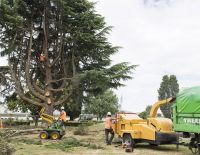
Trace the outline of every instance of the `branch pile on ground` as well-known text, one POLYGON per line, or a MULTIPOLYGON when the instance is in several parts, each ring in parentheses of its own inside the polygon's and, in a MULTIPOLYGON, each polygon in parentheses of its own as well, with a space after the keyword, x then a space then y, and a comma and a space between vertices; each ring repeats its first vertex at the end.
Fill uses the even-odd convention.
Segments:
POLYGON ((15 151, 14 147, 10 144, 9 143, 9 138, 6 138, 8 136, 9 137, 9 134, 12 134, 12 131, 9 131, 9 132, 5 130, 0 130, 0 155, 10 155, 15 151))
POLYGON ((30 134, 38 133, 43 130, 39 128, 35 128, 37 129, 32 129, 20 130, 8 129, 0 130, 0 138, 5 138, 5 139, 20 135, 23 135, 30 134))
POLYGON ((13 146, 10 143, 9 145, 10 138, 14 137, 15 136, 33 133, 37 133, 43 129, 35 129, 19 130, 7 129, 3 129, 1 130, 0 131, 0 155, 10 155, 15 151, 13 146))

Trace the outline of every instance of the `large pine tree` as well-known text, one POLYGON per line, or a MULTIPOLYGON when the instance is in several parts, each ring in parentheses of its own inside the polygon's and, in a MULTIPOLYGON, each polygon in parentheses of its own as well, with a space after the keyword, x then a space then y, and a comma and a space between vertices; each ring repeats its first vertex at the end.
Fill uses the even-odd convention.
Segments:
POLYGON ((6 79, 11 78, 12 83, 15 87, 15 93, 28 104, 46 107, 47 113, 52 114, 54 107, 67 103, 67 107, 73 107, 74 104, 79 113, 86 93, 98 94, 109 88, 116 88, 123 85, 120 80, 126 80, 132 78, 127 74, 136 66, 130 66, 126 63, 122 63, 111 66, 110 56, 118 51, 118 47, 113 47, 106 38, 111 28, 107 27, 103 17, 95 12, 94 8, 94 4, 85 0, 0 0, 0 40, 1 56, 8 56, 9 72, 6 79))

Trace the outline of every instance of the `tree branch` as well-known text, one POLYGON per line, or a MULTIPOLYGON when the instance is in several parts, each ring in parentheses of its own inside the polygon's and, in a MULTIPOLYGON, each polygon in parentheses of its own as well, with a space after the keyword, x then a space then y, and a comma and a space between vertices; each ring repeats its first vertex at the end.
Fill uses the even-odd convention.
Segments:
POLYGON ((32 40, 32 24, 31 22, 30 37, 28 51, 28 55, 27 62, 25 68, 25 75, 27 84, 30 92, 36 97, 44 101, 46 101, 46 98, 42 95, 41 95, 34 90, 32 84, 31 85, 30 74, 30 64, 31 56, 32 40))
POLYGON ((65 95, 63 99, 58 101, 54 103, 55 106, 58 105, 62 104, 67 101, 70 96, 72 95, 72 91, 67 95, 65 95))
POLYGON ((50 89, 50 91, 59 92, 63 92, 65 90, 63 89, 50 89))
MULTIPOLYGON (((63 42, 64 36, 63 32, 61 32, 62 36, 61 34, 60 48, 58 58, 57 56, 53 62, 52 61, 51 67, 56 64, 57 61, 60 57, 63 50, 63 42)), ((59 18, 60 25, 62 28, 63 24, 63 23, 61 19, 62 19, 62 12, 61 14, 61 18, 59 18)), ((57 46, 56 45, 56 47, 57 47, 57 46)), ((56 49, 56 51, 57 51, 57 50, 56 49)))
POLYGON ((4 75, 6 74, 0 73, 0 77, 1 76, 5 79, 7 79, 11 81, 12 81, 12 78, 11 78, 7 76, 4 75))
POLYGON ((72 80, 74 78, 60 78, 62 79, 55 80, 51 80, 50 83, 54 83, 65 80, 72 80))
MULTIPOLYGON (((46 92, 40 88, 36 83, 37 82, 37 73, 34 74, 36 74, 35 76, 36 77, 31 79, 31 82, 35 90, 41 94, 44 94, 46 92)), ((32 76, 33 78, 33 72, 32 72, 31 76, 32 74, 32 76)))
POLYGON ((63 48, 63 34, 61 38, 61 43, 59 53, 57 57, 55 59, 51 64, 50 66, 52 66, 50 67, 54 66, 59 59, 61 55, 63 48))
MULTIPOLYGON (((26 97, 22 90, 21 91, 21 86, 19 80, 18 78, 17 80, 16 74, 12 68, 12 66, 10 60, 10 54, 8 54, 8 63, 10 70, 9 68, 10 74, 11 76, 13 81, 14 81, 17 94, 21 97, 19 98, 21 98, 29 103, 33 104, 37 106, 41 106, 39 102, 34 101, 26 97)), ((14 37, 10 46, 10 49, 12 49, 14 45, 16 40, 17 32, 16 33, 14 37)))
POLYGON ((17 94, 21 97, 20 98, 24 99, 23 100, 28 102, 29 103, 37 106, 41 106, 41 104, 39 102, 35 101, 32 100, 25 96, 25 95, 21 89, 21 85, 19 81, 19 79, 17 79, 16 74, 12 68, 12 65, 10 63, 9 61, 10 71, 10 73, 12 78, 14 82, 16 87, 15 86, 17 94))

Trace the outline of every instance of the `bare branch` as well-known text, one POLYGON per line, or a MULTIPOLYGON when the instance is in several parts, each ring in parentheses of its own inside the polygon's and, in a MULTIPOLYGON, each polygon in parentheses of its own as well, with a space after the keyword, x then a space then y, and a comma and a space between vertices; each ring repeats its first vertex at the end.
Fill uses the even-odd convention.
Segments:
POLYGON ((63 35, 61 35, 61 40, 59 53, 57 57, 55 59, 50 66, 52 67, 52 66, 56 64, 56 63, 59 59, 61 55, 63 48, 63 35))
POLYGON ((62 79, 55 80, 51 80, 50 83, 54 83, 65 80, 72 80, 74 78, 60 78, 62 79))
POLYGON ((21 86, 19 80, 20 79, 17 79, 16 75, 13 69, 12 68, 11 64, 9 63, 10 68, 10 72, 11 76, 15 83, 17 95, 18 94, 20 97, 21 98, 25 101, 26 101, 31 104, 38 106, 42 106, 41 105, 39 102, 35 101, 34 101, 31 99, 25 96, 24 92, 22 91, 21 86))
MULTIPOLYGON (((62 67, 64 75, 64 77, 67 77, 67 68, 65 62, 64 56, 64 52, 62 51, 61 61, 62 63, 62 67)), ((65 81, 68 79, 62 79, 63 81, 60 87, 60 88, 64 88, 65 87, 67 82, 65 81)), ((70 78, 69 80, 71 80, 70 78)), ((60 81, 60 80, 59 79, 59 81, 60 81)))
POLYGON ((28 55, 27 62, 25 68, 26 81, 30 92, 36 97, 44 101, 46 101, 46 98, 42 95, 41 95, 33 89, 33 87, 31 83, 30 72, 30 64, 31 56, 32 40, 32 24, 31 22, 30 37, 28 51, 28 55))
POLYGON ((68 95, 65 95, 63 99, 58 101, 54 103, 55 106, 58 105, 62 104, 67 101, 72 94, 72 90, 68 95))
MULTIPOLYGON (((12 66, 10 60, 10 53, 8 56, 8 62, 9 66, 10 70, 9 68, 10 74, 11 76, 13 81, 14 81, 16 88, 15 86, 17 94, 24 100, 28 102, 29 103, 33 104, 37 106, 41 106, 42 105, 38 102, 32 100, 25 96, 25 95, 21 89, 21 85, 20 84, 19 79, 17 79, 16 74, 12 68, 12 66)), ((14 37, 10 46, 10 49, 12 49, 14 45, 16 40, 17 32, 16 33, 14 37)))
MULTIPOLYGON (((36 83, 37 83, 37 74, 36 72, 35 78, 33 78, 32 77, 31 82, 35 90, 41 94, 44 94, 46 92, 40 88, 36 83)), ((31 76, 33 77, 33 71, 32 72, 31 76)))
POLYGON ((59 92, 63 92, 65 90, 63 89, 50 89, 50 91, 59 92))

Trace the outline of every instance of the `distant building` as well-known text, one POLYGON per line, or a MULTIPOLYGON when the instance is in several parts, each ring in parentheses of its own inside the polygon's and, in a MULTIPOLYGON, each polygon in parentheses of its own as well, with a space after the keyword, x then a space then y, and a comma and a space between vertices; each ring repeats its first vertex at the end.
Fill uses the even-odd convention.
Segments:
POLYGON ((32 120, 31 115, 27 113, 0 113, 0 118, 3 119, 8 120, 6 119, 20 120, 32 120))

